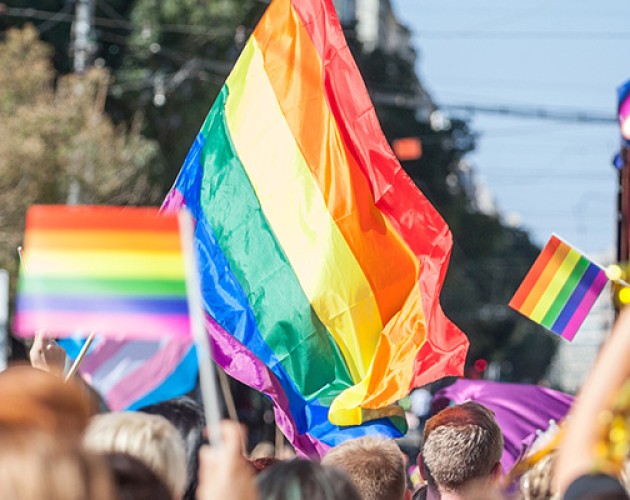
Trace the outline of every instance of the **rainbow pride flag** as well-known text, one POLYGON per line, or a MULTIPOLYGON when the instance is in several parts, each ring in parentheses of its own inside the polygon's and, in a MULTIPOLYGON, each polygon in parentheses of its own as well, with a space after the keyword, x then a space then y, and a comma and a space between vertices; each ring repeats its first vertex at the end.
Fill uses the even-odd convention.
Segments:
POLYGON ((154 339, 169 335, 190 339, 190 326, 179 219, 176 214, 160 216, 156 208, 129 208, 98 206, 42 206, 33 206, 27 213, 24 245, 25 255, 19 278, 14 331, 20 336, 32 336, 37 329, 59 337, 94 332, 101 336, 154 339))
POLYGON ((402 169, 386 141, 360 75, 347 46, 331 0, 274 0, 255 30, 206 119, 162 208, 171 211, 186 205, 196 219, 195 237, 200 259, 203 294, 216 362, 235 378, 269 395, 275 405, 276 421, 290 441, 303 454, 320 454, 347 438, 376 433, 398 437, 405 429, 402 410, 394 403, 414 388, 448 375, 461 375, 468 346, 467 338, 442 314, 439 297, 453 241, 447 225, 402 169))
POLYGON ((572 340, 603 289, 608 280, 604 269, 591 261, 553 234, 518 289, 508 305, 514 309, 539 324, 568 340, 572 340))

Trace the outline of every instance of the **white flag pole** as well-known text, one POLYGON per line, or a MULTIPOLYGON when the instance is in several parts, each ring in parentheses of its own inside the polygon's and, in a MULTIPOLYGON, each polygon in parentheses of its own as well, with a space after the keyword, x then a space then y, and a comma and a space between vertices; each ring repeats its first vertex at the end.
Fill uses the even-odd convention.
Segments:
POLYGON ((209 441, 212 446, 220 446, 220 422, 219 403, 217 385, 210 345, 204 322, 200 280, 195 249, 193 244, 194 228, 192 218, 187 210, 183 209, 179 215, 180 228, 186 278, 186 285, 192 337, 195 344, 199 363, 200 386, 205 415, 209 441))

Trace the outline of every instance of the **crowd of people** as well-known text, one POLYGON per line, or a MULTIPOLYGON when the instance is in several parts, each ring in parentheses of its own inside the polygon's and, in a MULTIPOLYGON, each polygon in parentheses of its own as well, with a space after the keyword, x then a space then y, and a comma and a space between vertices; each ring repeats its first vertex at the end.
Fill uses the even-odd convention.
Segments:
POLYGON ((185 396, 130 412, 104 412, 98 396, 78 379, 64 382, 60 349, 42 337, 36 338, 31 351, 31 366, 13 366, 0 374, 0 490, 2 498, 21 499, 83 500, 146 499, 323 500, 496 499, 613 499, 630 498, 625 468, 630 447, 630 366, 625 359, 630 350, 630 309, 622 311, 568 417, 545 443, 532 446, 511 471, 502 470, 501 459, 504 448, 504 436, 491 410, 473 401, 448 407, 426 420, 417 465, 423 479, 419 486, 410 486, 407 460, 395 440, 372 436, 348 440, 330 449, 324 457, 283 459, 273 456, 272 450, 245 453, 241 425, 227 420, 221 424, 221 445, 212 447, 204 443, 205 423, 201 405, 185 396))

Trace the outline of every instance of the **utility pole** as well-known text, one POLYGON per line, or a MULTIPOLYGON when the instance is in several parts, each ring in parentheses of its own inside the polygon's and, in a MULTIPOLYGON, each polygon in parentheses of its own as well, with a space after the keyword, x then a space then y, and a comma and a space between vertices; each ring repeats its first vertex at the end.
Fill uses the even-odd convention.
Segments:
POLYGON ((94 50, 93 44, 91 40, 93 25, 94 10, 95 6, 93 0, 76 0, 76 6, 75 19, 72 26, 73 40, 73 68, 75 73, 81 75, 85 72, 90 63, 94 50))
MULTIPOLYGON (((91 62, 92 56, 94 52, 94 46, 91 39, 93 27, 94 7, 94 0, 76 0, 76 5, 75 18, 72 25, 72 33, 73 37, 72 42, 73 67, 74 73, 81 76, 85 73, 91 62)), ((73 158, 73 165, 76 178, 72 179, 69 185, 67 197, 67 204, 72 205, 80 204, 81 196, 81 186, 77 176, 85 166, 81 164, 83 161, 80 155, 73 158)), ((81 85, 78 90, 82 90, 81 85)))

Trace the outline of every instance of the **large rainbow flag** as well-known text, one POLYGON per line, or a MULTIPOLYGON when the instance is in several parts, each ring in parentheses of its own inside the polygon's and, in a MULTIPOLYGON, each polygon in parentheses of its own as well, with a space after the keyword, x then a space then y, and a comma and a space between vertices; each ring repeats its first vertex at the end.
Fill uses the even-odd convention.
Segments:
POLYGON ((576 250, 556 236, 552 235, 514 295, 509 304, 512 308, 567 340, 572 340, 603 289, 608 280, 605 270, 582 255, 576 250))
POLYGON ((448 375, 461 375, 468 346, 467 338, 442 314, 439 297, 453 242, 447 225, 402 169, 386 141, 360 75, 347 46, 331 0, 274 0, 255 30, 204 123, 164 204, 164 210, 175 210, 186 204, 196 218, 195 241, 201 261, 202 289, 215 359, 230 375, 269 395, 275 404, 276 421, 290 441, 304 454, 317 454, 350 437, 374 433, 396 436, 405 430, 402 412, 394 403, 413 388, 448 375))

